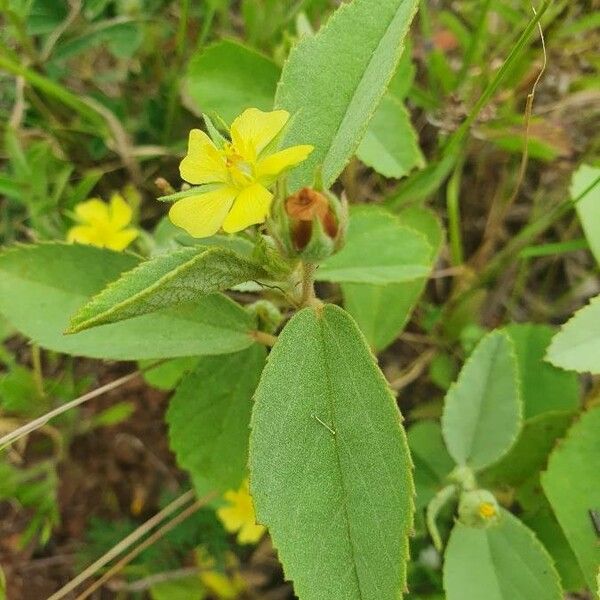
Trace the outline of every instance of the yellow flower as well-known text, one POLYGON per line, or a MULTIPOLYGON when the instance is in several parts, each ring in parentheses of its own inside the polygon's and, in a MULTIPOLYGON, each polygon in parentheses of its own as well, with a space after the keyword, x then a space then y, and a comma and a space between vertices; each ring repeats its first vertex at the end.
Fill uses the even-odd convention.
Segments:
POLYGON ((202 583, 206 589, 218 598, 222 600, 233 600, 237 598, 246 587, 245 583, 238 571, 239 566, 235 555, 229 553, 226 557, 226 571, 224 572, 215 569, 216 565, 216 561, 208 552, 205 548, 199 548, 196 553, 196 557, 197 563, 200 568, 199 576, 202 583))
POLYGON ((306 159, 313 149, 311 145, 300 145, 273 152, 272 143, 281 131, 289 118, 289 113, 283 110, 265 112, 250 107, 233 121, 230 130, 231 141, 226 141, 220 149, 203 131, 196 129, 190 131, 187 154, 180 164, 181 178, 193 185, 214 184, 214 190, 186 197, 175 203, 169 213, 170 220, 194 237, 199 238, 213 236, 221 227, 228 233, 238 232, 254 224, 263 223, 268 215, 273 195, 267 188, 273 184, 281 174, 306 159))
POLYGON ((229 490, 224 495, 225 500, 229 502, 229 506, 223 507, 217 510, 217 514, 224 526, 226 530, 232 533, 238 532, 237 541, 241 544, 252 544, 258 542, 265 532, 265 527, 256 523, 256 517, 252 500, 249 490, 248 481, 245 481, 238 491, 229 490))
POLYGON ((91 199, 78 204, 75 208, 75 216, 79 223, 68 230, 67 237, 68 242, 75 242, 119 251, 125 249, 139 234, 138 230, 128 226, 131 222, 133 213, 131 208, 119 193, 114 193, 108 204, 99 199, 91 199))
POLYGON ((483 502, 479 504, 478 510, 480 517, 486 520, 491 519, 497 516, 497 510, 495 505, 490 502, 483 502))

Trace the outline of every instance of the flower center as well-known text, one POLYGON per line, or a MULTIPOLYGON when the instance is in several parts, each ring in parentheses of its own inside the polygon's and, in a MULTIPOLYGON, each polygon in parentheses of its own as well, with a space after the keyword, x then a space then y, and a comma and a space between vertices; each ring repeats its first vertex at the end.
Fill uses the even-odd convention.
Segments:
POLYGON ((231 143, 227 143, 222 151, 224 156, 226 166, 232 183, 236 186, 246 186, 253 181, 254 177, 253 169, 252 165, 248 162, 237 152, 235 147, 231 143))

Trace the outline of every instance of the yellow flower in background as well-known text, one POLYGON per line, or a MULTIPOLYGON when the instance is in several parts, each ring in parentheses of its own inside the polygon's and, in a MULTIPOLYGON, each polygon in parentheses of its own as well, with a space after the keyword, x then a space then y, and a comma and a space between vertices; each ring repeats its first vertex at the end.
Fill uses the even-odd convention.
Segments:
POLYGON ((196 551, 196 559, 197 563, 200 568, 199 577, 204 587, 218 598, 222 600, 235 600, 246 588, 245 582, 238 571, 239 565, 236 557, 232 554, 226 555, 226 571, 220 571, 216 569, 216 561, 208 552, 205 548, 201 548, 196 551))
POLYGON ((282 130, 289 118, 289 113, 283 110, 264 112, 255 108, 249 108, 233 121, 230 130, 231 141, 225 142, 222 148, 218 148, 208 135, 197 129, 190 131, 187 154, 180 164, 181 178, 193 185, 215 184, 214 190, 186 197, 176 202, 168 213, 171 221, 194 237, 199 238, 213 236, 221 227, 228 233, 238 232, 254 224, 264 223, 269 213, 273 195, 268 189, 284 172, 305 160, 313 149, 311 145, 300 145, 277 151, 272 151, 271 144, 282 130))
POLYGON ((136 228, 128 227, 131 223, 134 212, 120 194, 114 193, 109 204, 99 199, 91 199, 78 204, 74 209, 75 217, 79 223, 68 230, 67 237, 68 242, 75 242, 119 251, 125 249, 140 234, 136 228))
POLYGON ((256 518, 252 498, 249 491, 248 481, 245 481, 238 491, 229 490, 224 495, 224 499, 230 504, 217 510, 217 514, 224 526, 226 530, 232 533, 238 532, 237 541, 241 544, 252 544, 258 542, 265 532, 265 527, 256 523, 256 518))

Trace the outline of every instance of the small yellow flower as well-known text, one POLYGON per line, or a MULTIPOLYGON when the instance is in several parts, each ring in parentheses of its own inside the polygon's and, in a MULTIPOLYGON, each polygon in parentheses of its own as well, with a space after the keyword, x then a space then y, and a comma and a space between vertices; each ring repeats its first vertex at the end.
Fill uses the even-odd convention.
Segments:
POLYGON ((227 554, 226 559, 226 571, 220 571, 216 569, 216 561, 203 547, 196 551, 196 557, 197 563, 200 568, 199 577, 204 587, 218 598, 222 600, 235 600, 245 590, 246 585, 243 579, 239 573, 239 564, 234 554, 227 554))
POLYGON ((265 527, 256 523, 256 517, 252 500, 249 490, 248 481, 245 481, 237 492, 233 490, 228 491, 224 494, 224 498, 230 505, 217 510, 217 514, 224 526, 226 530, 232 533, 238 532, 237 541, 241 544, 252 544, 258 542, 265 532, 265 527))
POLYGON ((132 221, 133 211, 120 194, 114 193, 111 198, 109 204, 99 199, 91 199, 78 204, 74 210, 76 219, 80 224, 74 226, 69 229, 67 236, 68 242, 75 242, 119 251, 125 249, 139 234, 138 230, 132 227, 128 227, 132 221))
POLYGON ((478 510, 480 517, 487 520, 496 517, 497 513, 496 506, 490 502, 483 502, 479 504, 478 510))
POLYGON ((233 121, 230 130, 231 141, 225 142, 222 148, 218 148, 204 131, 196 129, 190 131, 187 154, 180 164, 181 178, 193 185, 215 184, 215 188, 210 191, 181 199, 173 205, 169 213, 171 221, 194 237, 199 238, 212 236, 222 227, 226 233, 238 232, 254 224, 264 223, 269 213, 273 195, 268 189, 282 173, 306 159, 313 149, 311 145, 300 145, 273 152, 271 143, 282 130, 289 118, 289 113, 283 110, 264 112, 254 107, 246 110, 233 121))

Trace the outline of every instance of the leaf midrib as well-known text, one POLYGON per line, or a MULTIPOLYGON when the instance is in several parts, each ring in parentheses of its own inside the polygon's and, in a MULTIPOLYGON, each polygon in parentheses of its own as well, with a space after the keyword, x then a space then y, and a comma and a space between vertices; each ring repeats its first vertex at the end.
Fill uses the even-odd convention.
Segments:
POLYGON ((325 367, 325 372, 327 392, 327 396, 330 412, 331 426, 335 434, 332 434, 334 445, 335 462, 337 469, 342 495, 342 505, 347 536, 351 552, 352 564, 352 570, 359 595, 359 600, 364 598, 362 591, 360 578, 358 574, 356 557, 358 553, 355 547, 351 528, 347 505, 347 496, 340 456, 338 444, 336 425, 336 417, 333 396, 333 385, 330 373, 330 367, 328 358, 325 350, 326 346, 325 342, 324 319, 322 315, 318 319, 318 323, 321 340, 321 349, 323 353, 323 360, 325 367))
MULTIPOLYGON (((347 105, 347 108, 341 118, 336 129, 336 133, 328 145, 327 150, 323 159, 324 166, 331 150, 339 137, 341 128, 348 116, 349 110, 356 97, 358 89, 365 78, 365 74, 370 71, 373 64, 375 55, 381 46, 383 40, 390 30, 400 10, 400 6, 395 9, 394 14, 390 20, 384 32, 380 37, 378 43, 373 51, 366 67, 363 71, 352 92, 350 100, 347 105)), ((380 94, 379 101, 381 101, 394 74, 392 70, 387 77, 387 80, 380 94)), ((378 105, 377 103, 363 125, 363 130, 366 131, 369 122, 373 116, 378 105)), ((403 39, 398 51, 397 49, 396 65, 397 65, 405 46, 403 39)), ((362 135, 358 140, 353 142, 353 152, 355 152, 359 146, 362 138, 362 135)))

